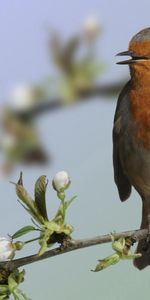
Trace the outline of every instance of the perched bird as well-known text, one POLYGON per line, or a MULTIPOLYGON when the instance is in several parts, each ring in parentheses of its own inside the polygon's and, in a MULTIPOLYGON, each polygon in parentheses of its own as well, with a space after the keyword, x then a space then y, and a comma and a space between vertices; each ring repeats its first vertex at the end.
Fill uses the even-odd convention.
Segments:
POLYGON ((134 187, 141 197, 143 206, 142 215, 141 229, 148 228, 148 237, 145 239, 138 242, 137 252, 141 253, 142 257, 135 259, 133 264, 140 270, 150 265, 150 27, 137 33, 130 41, 128 50, 117 55, 126 55, 131 57, 131 59, 119 62, 117 64, 129 64, 131 79, 125 86, 121 92, 118 101, 114 119, 113 138, 113 155, 114 175, 115 183, 116 183, 121 201, 124 201, 128 199, 131 193, 132 186, 134 187))

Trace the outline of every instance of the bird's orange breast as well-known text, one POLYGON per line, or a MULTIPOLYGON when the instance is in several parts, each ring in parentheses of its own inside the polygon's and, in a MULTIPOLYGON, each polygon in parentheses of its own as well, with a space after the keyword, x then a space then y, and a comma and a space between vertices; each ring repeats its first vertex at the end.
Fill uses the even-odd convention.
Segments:
POLYGON ((150 149, 150 87, 148 87, 143 89, 139 89, 141 90, 134 88, 136 89, 131 89, 131 91, 129 93, 131 104, 131 112, 135 122, 136 122, 136 136, 137 142, 138 142, 142 143, 145 148, 150 149))

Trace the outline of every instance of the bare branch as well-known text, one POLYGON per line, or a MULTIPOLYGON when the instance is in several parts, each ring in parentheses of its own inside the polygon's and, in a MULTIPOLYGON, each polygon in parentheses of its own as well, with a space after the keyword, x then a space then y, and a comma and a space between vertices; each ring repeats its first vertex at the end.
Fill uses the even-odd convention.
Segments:
MULTIPOLYGON (((43 254, 42 256, 38 256, 37 254, 25 257, 18 259, 16 259, 7 263, 7 268, 12 269, 16 268, 42 260, 69 252, 80 249, 92 246, 111 242, 111 238, 110 234, 105 234, 107 235, 103 235, 88 239, 73 240, 71 239, 65 247, 62 246, 48 251, 43 254)), ((115 233, 114 235, 116 240, 120 238, 121 237, 131 237, 135 239, 137 241, 143 239, 147 236, 148 232, 146 228, 141 230, 137 230, 127 231, 119 233, 115 233)), ((7 262, 4 262, 0 264, 0 265, 5 267, 6 263, 7 262)))

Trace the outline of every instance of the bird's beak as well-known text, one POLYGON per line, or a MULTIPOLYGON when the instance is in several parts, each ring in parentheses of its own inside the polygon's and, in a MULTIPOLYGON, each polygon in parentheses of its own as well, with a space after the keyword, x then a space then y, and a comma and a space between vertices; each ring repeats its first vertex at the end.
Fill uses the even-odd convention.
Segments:
POLYGON ((133 62, 134 61, 133 56, 133 52, 128 50, 127 51, 121 52, 115 55, 118 56, 131 56, 131 59, 118 62, 116 63, 119 64, 129 64, 133 62))
POLYGON ((131 56, 131 59, 123 61, 117 62, 117 64, 127 64, 136 63, 142 61, 147 61, 149 60, 150 62, 150 58, 149 56, 145 56, 139 55, 132 51, 128 50, 127 51, 121 52, 116 55, 117 56, 131 56))

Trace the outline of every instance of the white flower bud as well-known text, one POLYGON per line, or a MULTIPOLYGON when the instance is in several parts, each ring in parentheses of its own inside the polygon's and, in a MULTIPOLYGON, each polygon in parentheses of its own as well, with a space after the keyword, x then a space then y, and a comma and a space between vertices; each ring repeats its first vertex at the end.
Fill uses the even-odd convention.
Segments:
POLYGON ((83 25, 84 34, 86 38, 90 40, 96 37, 98 34, 100 30, 100 26, 99 19, 95 16, 90 16, 86 18, 83 25))
POLYGON ((14 257, 15 251, 13 244, 10 238, 0 237, 0 261, 4 261, 10 259, 12 259, 14 257))
POLYGON ((32 106, 35 99, 34 89, 32 87, 23 85, 19 85, 21 86, 14 87, 11 92, 9 97, 11 102, 11 106, 14 110, 19 111, 25 110, 30 108, 32 106))
POLYGON ((54 189, 58 192, 64 191, 70 184, 70 179, 67 173, 68 172, 62 171, 59 172, 54 176, 53 180, 52 184, 53 182, 53 185, 54 189))

